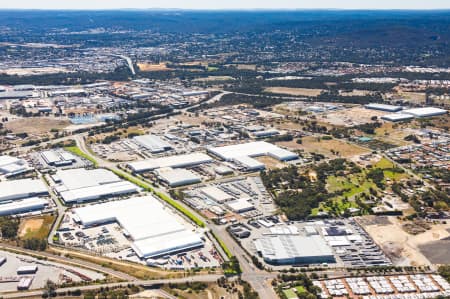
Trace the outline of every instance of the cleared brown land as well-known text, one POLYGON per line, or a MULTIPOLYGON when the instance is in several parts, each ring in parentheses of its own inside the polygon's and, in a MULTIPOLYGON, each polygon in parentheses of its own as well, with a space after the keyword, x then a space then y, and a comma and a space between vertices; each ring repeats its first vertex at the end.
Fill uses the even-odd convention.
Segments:
MULTIPOLYGON (((449 258, 450 254, 443 254, 429 251, 433 249, 442 249, 444 245, 448 244, 444 239, 448 239, 450 234, 449 231, 450 224, 445 224, 433 225, 431 229, 416 235, 411 235, 405 232, 401 226, 406 223, 400 221, 395 217, 388 217, 390 223, 381 223, 375 224, 364 221, 360 221, 366 230, 372 237, 394 261, 397 265, 410 265, 414 266, 425 265, 429 265, 435 257, 435 261, 449 258), (385 234, 388 230, 389 234, 385 234)), ((372 218, 377 216, 365 216, 362 218, 372 218)))
POLYGON ((278 87, 270 87, 263 90, 266 92, 279 94, 283 94, 295 96, 308 96, 315 97, 319 95, 320 95, 323 90, 322 89, 318 89, 298 88, 278 87))
POLYGON ((34 218, 30 219, 26 219, 20 224, 19 233, 19 237, 23 237, 29 232, 33 232, 39 230, 42 225, 43 225, 44 221, 44 219, 42 218, 34 218))
POLYGON ((167 64, 165 63, 154 64, 148 63, 137 63, 137 65, 141 71, 147 72, 156 71, 161 71, 170 70, 167 66, 167 64))
POLYGON ((282 168, 287 166, 287 164, 279 161, 271 157, 267 156, 260 156, 262 157, 258 157, 255 159, 261 162, 265 165, 267 169, 275 169, 282 168))
POLYGON ((368 153, 370 152, 370 150, 339 140, 335 139, 329 140, 322 140, 318 141, 316 137, 309 136, 302 138, 302 144, 297 144, 295 140, 288 142, 279 142, 278 145, 292 149, 302 149, 307 152, 312 152, 322 154, 328 156, 337 157, 330 151, 338 152, 340 157, 354 157, 352 156, 368 153))
POLYGON ((48 133, 52 129, 56 129, 60 130, 65 128, 71 124, 68 120, 59 120, 51 118, 38 117, 32 118, 25 118, 12 121, 5 123, 5 127, 15 133, 41 134, 48 133))

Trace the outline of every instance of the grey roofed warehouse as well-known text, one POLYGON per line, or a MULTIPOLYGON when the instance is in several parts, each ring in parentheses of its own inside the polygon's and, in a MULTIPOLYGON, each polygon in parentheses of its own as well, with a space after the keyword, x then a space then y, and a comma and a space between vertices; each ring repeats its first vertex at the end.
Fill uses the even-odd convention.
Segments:
POLYGON ((158 136, 149 134, 150 135, 137 136, 132 139, 141 146, 147 149, 152 153, 158 153, 163 152, 169 150, 173 148, 172 145, 162 139, 158 136))
POLYGON ((334 263, 335 261, 332 250, 320 236, 316 235, 307 236, 307 237, 296 235, 274 235, 270 236, 265 236, 254 241, 254 245, 263 258, 268 263, 277 265, 296 264, 306 264, 329 263, 334 263))

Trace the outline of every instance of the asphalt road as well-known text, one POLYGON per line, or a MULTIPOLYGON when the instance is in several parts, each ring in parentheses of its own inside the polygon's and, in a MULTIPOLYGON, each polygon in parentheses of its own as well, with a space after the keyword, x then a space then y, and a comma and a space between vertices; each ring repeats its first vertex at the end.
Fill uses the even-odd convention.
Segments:
MULTIPOLYGON (((172 283, 200 282, 214 282, 221 278, 221 275, 202 275, 183 278, 170 279, 154 280, 137 280, 130 282, 99 284, 84 286, 61 288, 59 288, 55 291, 59 293, 78 290, 85 291, 94 290, 98 289, 102 287, 126 287, 130 285, 134 285, 146 287, 149 287, 157 285, 172 283)), ((35 290, 37 291, 21 292, 17 292, 5 294, 0 295, 3 298, 21 298, 42 296, 43 292, 42 290, 35 290)))
MULTIPOLYGON (((270 280, 276 277, 276 273, 271 273, 259 269, 254 266, 251 259, 238 243, 230 236, 223 226, 217 226, 207 221, 202 217, 196 213, 195 214, 204 221, 209 229, 215 233, 224 243, 231 252, 238 260, 242 269, 242 278, 250 284, 259 295, 260 299, 268 299, 277 298, 277 296, 270 284, 270 280)), ((102 159, 94 155, 94 157, 97 161, 99 166, 109 168, 118 169, 116 164, 102 159)), ((84 141, 83 137, 79 136, 76 140, 78 146, 82 151, 91 156, 93 156, 89 151, 84 141)), ((186 206, 183 202, 178 202, 181 204, 188 210, 192 211, 190 207, 186 206)), ((157 190, 167 194, 165 191, 158 188, 157 190)))

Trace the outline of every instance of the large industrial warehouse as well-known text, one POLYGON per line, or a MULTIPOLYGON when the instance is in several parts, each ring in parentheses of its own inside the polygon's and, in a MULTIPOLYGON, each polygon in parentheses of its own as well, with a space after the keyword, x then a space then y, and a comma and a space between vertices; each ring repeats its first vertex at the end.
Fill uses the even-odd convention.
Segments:
POLYGON ((133 193, 140 191, 139 187, 127 181, 122 180, 116 175, 110 171, 103 169, 86 170, 86 169, 81 168, 79 169, 61 170, 51 177, 57 185, 54 188, 57 193, 61 196, 65 203, 79 203, 92 200, 96 200, 107 197, 111 197, 133 193))
POLYGON ((25 160, 14 157, 3 155, 5 156, 0 156, 0 175, 5 175, 3 176, 8 177, 16 175, 32 170, 32 169, 25 160))
POLYGON ((202 164, 207 163, 213 162, 213 159, 207 155, 203 153, 191 153, 193 154, 178 155, 159 158, 151 159, 140 161, 128 163, 128 167, 134 172, 138 173, 143 172, 155 170, 155 169, 168 167, 173 168, 180 168, 194 166, 202 164))
POLYGON ((261 141, 256 142, 252 142, 221 147, 208 148, 208 152, 224 160, 228 161, 232 161, 236 159, 243 161, 242 157, 247 157, 270 156, 276 159, 282 161, 286 161, 298 159, 298 155, 294 153, 267 142, 261 141))
POLYGON ((35 197, 31 197, 33 198, 28 198, 20 200, 13 201, 9 201, 6 203, 0 203, 0 216, 6 216, 19 214, 24 213, 32 212, 44 209, 47 204, 48 206, 48 200, 41 198, 35 197))
POLYGON ((302 264, 334 263, 335 259, 331 247, 325 242, 321 236, 315 235, 310 236, 290 235, 270 235, 255 240, 254 243, 257 251, 267 263, 277 265, 302 264))
POLYGON ((166 183, 171 187, 175 187, 187 185, 201 182, 201 178, 189 170, 183 169, 163 168, 159 168, 156 172, 158 176, 162 181, 166 183))
POLYGON ((194 232, 171 212, 169 208, 165 206, 152 196, 145 196, 99 204, 89 206, 75 209, 75 213, 84 227, 88 227, 113 222, 118 222, 123 229, 129 234, 133 241, 132 248, 141 259, 152 258, 189 250, 201 247, 204 245, 201 234, 194 232))
POLYGON ((447 114, 447 110, 442 109, 433 107, 425 107, 421 108, 416 108, 404 110, 401 112, 412 115, 419 118, 437 116, 447 114))
POLYGON ((46 186, 43 181, 39 180, 27 179, 22 179, 20 180, 16 180, 6 181, 0 182, 0 202, 5 201, 17 200, 32 197, 44 195, 48 195, 48 190, 46 186))
POLYGON ((149 134, 150 135, 137 136, 132 139, 140 146, 146 149, 152 153, 160 153, 169 150, 173 148, 172 145, 167 142, 163 140, 158 136, 149 134))

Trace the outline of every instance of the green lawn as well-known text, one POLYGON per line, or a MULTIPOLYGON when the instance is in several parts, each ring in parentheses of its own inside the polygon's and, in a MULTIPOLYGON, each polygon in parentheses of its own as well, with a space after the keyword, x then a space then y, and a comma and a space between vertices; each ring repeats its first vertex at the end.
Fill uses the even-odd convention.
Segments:
POLYGON ((298 294, 307 292, 307 291, 304 286, 299 286, 295 287, 298 294))
MULTIPOLYGON (((389 179, 397 181, 407 177, 408 176, 407 173, 401 173, 395 172, 388 170, 384 170, 384 176, 389 179)), ((394 168, 397 166, 386 158, 382 158, 381 160, 374 165, 374 168, 387 169, 394 168)))
POLYGON ((291 289, 286 289, 288 290, 283 290, 283 292, 286 297, 286 298, 291 299, 298 298, 297 294, 291 289))

